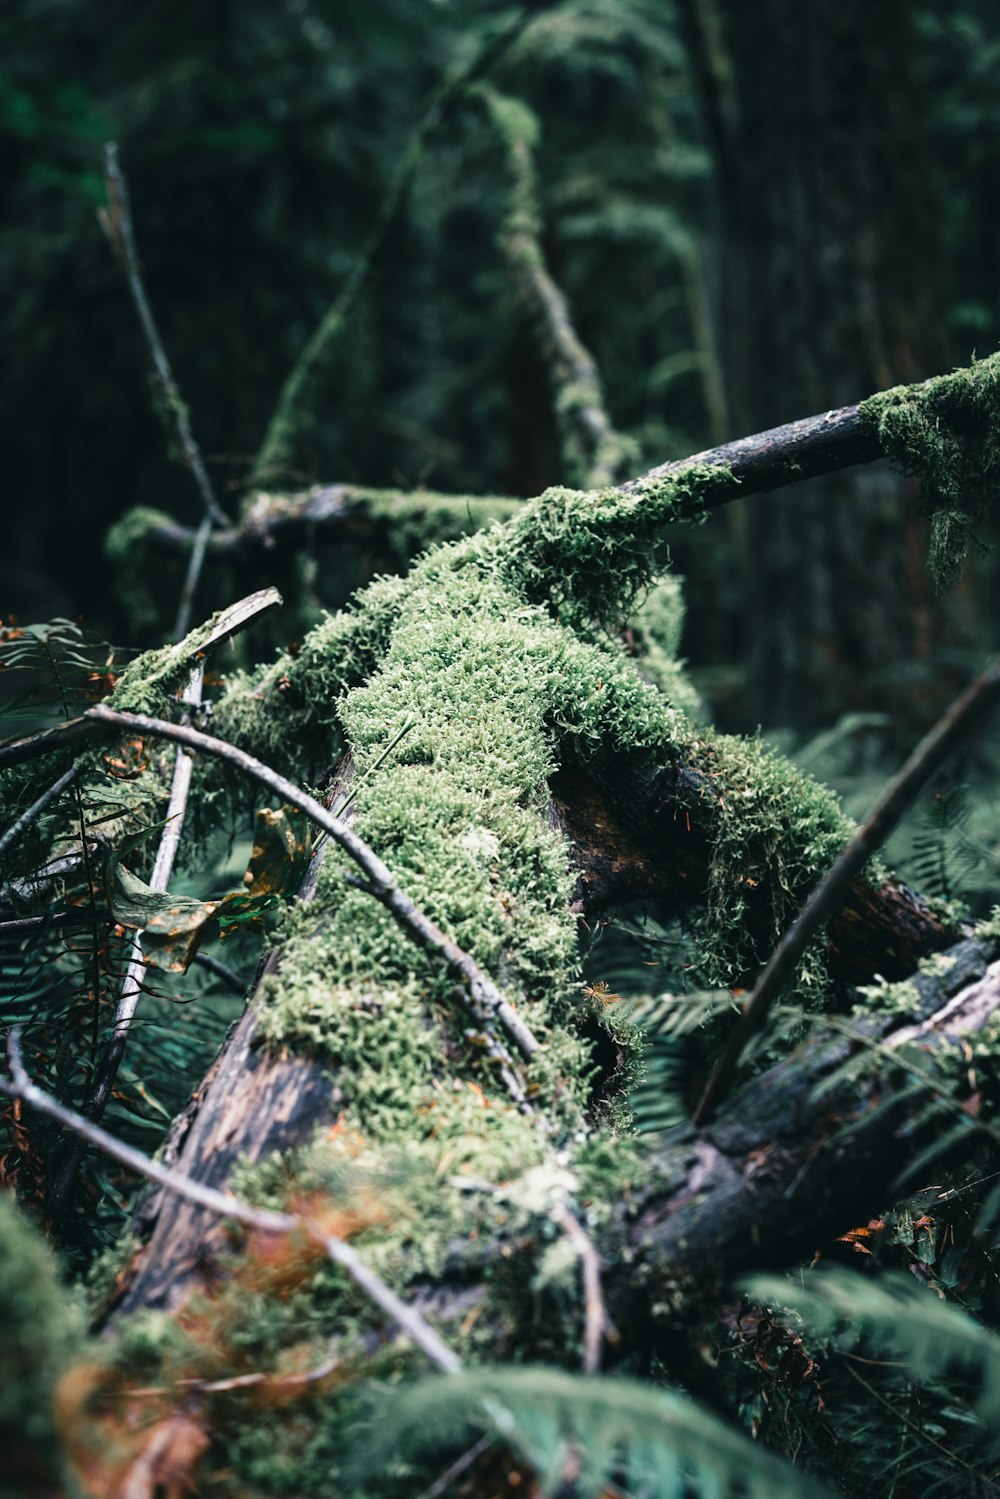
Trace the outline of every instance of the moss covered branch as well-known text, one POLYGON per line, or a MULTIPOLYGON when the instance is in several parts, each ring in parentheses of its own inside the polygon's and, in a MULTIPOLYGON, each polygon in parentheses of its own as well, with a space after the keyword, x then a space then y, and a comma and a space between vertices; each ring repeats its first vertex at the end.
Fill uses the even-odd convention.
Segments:
POLYGON ((597 489, 622 479, 636 458, 636 443, 615 430, 608 415, 596 363, 575 329, 565 296, 548 269, 542 245, 542 220, 534 162, 540 127, 536 116, 526 104, 483 84, 476 91, 502 149, 507 182, 507 202, 498 232, 498 243, 510 269, 521 302, 536 329, 549 372, 561 436, 567 479, 597 489))
MULTIPOLYGON (((421 490, 403 491, 346 484, 318 486, 290 495, 256 492, 238 525, 214 531, 207 540, 206 554, 209 559, 248 559, 280 542, 298 543, 309 533, 328 541, 352 543, 370 549, 384 566, 403 569, 428 546, 452 540, 513 517, 525 502, 514 498, 447 494, 421 490)), ((187 557, 197 541, 197 529, 183 526, 163 512, 138 506, 125 514, 108 533, 104 549, 112 563, 132 574, 148 555, 164 551, 187 557)))
POLYGON ((450 72, 434 91, 424 113, 399 158, 366 241, 336 297, 321 318, 284 383, 251 474, 252 487, 271 483, 285 472, 296 447, 312 418, 316 384, 329 366, 359 296, 381 260, 390 231, 410 189, 429 139, 464 92, 488 71, 521 34, 532 18, 530 10, 519 11, 470 59, 450 72))

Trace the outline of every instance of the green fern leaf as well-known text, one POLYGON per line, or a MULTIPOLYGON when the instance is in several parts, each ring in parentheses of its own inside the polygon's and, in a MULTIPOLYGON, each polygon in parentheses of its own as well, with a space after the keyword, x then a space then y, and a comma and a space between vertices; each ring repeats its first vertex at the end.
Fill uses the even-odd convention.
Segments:
POLYGON ((576 1375, 546 1366, 510 1369, 482 1368, 422 1381, 378 1399, 375 1415, 379 1441, 368 1445, 363 1463, 369 1477, 376 1449, 379 1470, 396 1461, 456 1444, 476 1433, 491 1433, 514 1448, 535 1469, 544 1493, 552 1493, 576 1473, 575 1491, 584 1499, 597 1494, 611 1482, 618 1482, 636 1499, 721 1499, 738 1493, 746 1499, 774 1499, 818 1491, 816 1487, 719 1418, 680 1395, 630 1379, 576 1375))
POLYGON ((969 1379, 978 1391, 973 1402, 977 1415, 995 1434, 1000 1423, 1000 1337, 975 1321, 970 1315, 904 1275, 873 1278, 831 1268, 811 1273, 806 1286, 775 1276, 757 1276, 743 1283, 744 1291, 758 1301, 796 1313, 817 1336, 828 1338, 838 1349, 850 1349, 862 1342, 874 1351, 905 1358, 915 1381, 936 1381, 957 1373, 969 1379))

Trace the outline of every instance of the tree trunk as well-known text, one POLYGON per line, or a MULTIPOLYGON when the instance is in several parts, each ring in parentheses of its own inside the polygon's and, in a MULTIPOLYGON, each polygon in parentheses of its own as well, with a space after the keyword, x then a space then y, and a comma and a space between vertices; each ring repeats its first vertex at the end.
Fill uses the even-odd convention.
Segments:
MULTIPOLYGON (((742 431, 788 421, 802 406, 837 408, 867 391, 921 378, 949 363, 943 320, 944 286, 935 208, 938 177, 925 133, 912 8, 900 0, 826 0, 810 8, 808 27, 789 0, 748 7, 720 0, 714 25, 715 0, 691 0, 683 6, 715 153, 724 271, 723 340, 733 422, 742 431)), ((735 656, 750 643, 747 721, 809 729, 876 702, 906 714, 909 699, 894 701, 887 667, 928 654, 931 638, 944 639, 945 614, 932 600, 922 571, 913 567, 912 537, 921 530, 914 487, 882 470, 815 481, 794 501, 758 497, 747 508, 745 569, 750 591, 749 618, 742 607, 735 656)))

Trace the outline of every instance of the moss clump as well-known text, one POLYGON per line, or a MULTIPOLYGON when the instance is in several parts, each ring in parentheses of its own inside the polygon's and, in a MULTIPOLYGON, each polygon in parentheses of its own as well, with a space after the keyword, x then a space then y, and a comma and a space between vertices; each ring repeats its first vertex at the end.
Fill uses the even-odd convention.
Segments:
MULTIPOLYGON (((555 747, 545 719, 552 700, 551 679, 566 668, 561 633, 548 617, 472 566, 451 572, 447 555, 436 553, 422 566, 402 605, 380 667, 366 684, 341 697, 337 715, 359 771, 356 826, 388 863, 409 895, 483 965, 509 986, 528 1023, 548 1044, 537 1060, 533 1080, 543 1106, 559 1098, 565 1124, 576 1117, 588 1065, 561 1030, 571 1007, 576 925, 569 911, 571 883, 564 845, 538 814, 555 747), (365 775, 402 723, 411 718, 416 724, 374 776, 365 775)), ((342 857, 331 852, 321 876, 316 899, 326 916, 320 931, 310 910, 291 912, 280 973, 265 997, 261 1026, 273 1041, 295 1037, 334 1056, 359 1129, 406 1134, 414 1127, 414 1112, 432 1097, 443 1054, 493 1096, 496 1086, 439 960, 415 948, 387 913, 361 892, 344 887, 342 857)))
POLYGON ((58 1449, 55 1433, 54 1397, 57 1380, 82 1347, 82 1326, 79 1314, 60 1284, 56 1262, 38 1234, 16 1210, 8 1194, 0 1192, 0 1376, 0 1451, 4 1452, 0 1493, 41 1492, 37 1485, 54 1480, 58 1449), (4 1480, 13 1486, 5 1491, 4 1480))
POLYGON ((684 601, 681 581, 676 575, 666 574, 653 588, 633 613, 630 620, 631 636, 637 664, 643 676, 651 680, 668 701, 695 719, 701 717, 703 710, 698 694, 688 679, 678 657, 684 618, 684 601))
POLYGON ((1000 478, 1000 353, 951 374, 933 379, 921 385, 903 386, 872 396, 860 405, 861 416, 874 428, 887 455, 902 472, 920 477, 924 502, 932 522, 929 564, 939 588, 949 588, 957 579, 974 530, 993 501, 1000 478))
MULTIPOLYGON (((713 808, 710 863, 701 957, 707 983, 726 985, 755 970, 822 874, 828 870, 854 831, 854 824, 844 816, 834 793, 808 777, 759 740, 744 740, 706 733, 692 747, 684 773, 683 795, 713 808), (763 896, 765 923, 761 932, 759 914, 763 896)), ((813 944, 800 965, 797 985, 815 1000, 825 993, 827 980, 820 944, 813 944)), ((880 884, 886 874, 877 859, 868 866, 868 879, 880 884)))
POLYGON ((116 583, 116 594, 131 628, 140 636, 156 629, 160 621, 159 611, 148 581, 151 571, 153 545, 152 538, 157 528, 165 523, 171 526, 176 523, 162 512, 147 506, 137 506, 126 512, 107 532, 104 543, 104 552, 112 567, 112 576, 116 583))
POLYGON ((351 487, 349 493, 364 509, 386 551, 405 564, 429 548, 464 536, 512 518, 522 508, 524 501, 500 496, 469 496, 434 493, 419 489, 412 491, 367 490, 351 487))
POLYGON ((708 505, 721 495, 728 495, 736 482, 728 466, 691 463, 669 474, 636 480, 623 487, 591 491, 551 488, 525 506, 522 515, 491 534, 500 568, 531 600, 544 600, 565 623, 585 627, 595 619, 613 629, 625 618, 636 601, 669 566, 669 547, 664 531, 671 524, 702 519, 708 505))

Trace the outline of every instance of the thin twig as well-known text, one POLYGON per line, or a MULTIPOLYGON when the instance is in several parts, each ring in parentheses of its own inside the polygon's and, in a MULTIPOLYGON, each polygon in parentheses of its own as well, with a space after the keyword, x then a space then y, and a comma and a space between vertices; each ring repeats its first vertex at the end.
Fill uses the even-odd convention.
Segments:
POLYGON ((581 1263, 585 1301, 584 1344, 583 1371, 588 1374, 597 1374, 600 1368, 602 1343, 606 1335, 615 1339, 617 1335, 608 1315, 602 1293, 600 1256, 580 1223, 566 1204, 559 1204, 549 1212, 552 1220, 569 1238, 581 1263))
MULTIPOLYGON (((140 931, 133 936, 128 964, 119 995, 111 1037, 99 1062, 96 1058, 96 1009, 95 1020, 94 1069, 83 1108, 91 1120, 101 1119, 117 1077, 144 983, 146 967, 140 931)), ((217 646, 251 621, 282 602, 277 589, 266 588, 237 601, 176 645, 178 656, 194 660, 182 698, 187 707, 194 708, 201 704, 205 653, 217 646)), ((166 820, 156 853, 150 888, 165 893, 174 863, 185 816, 193 768, 191 756, 182 748, 177 749, 166 820)), ((79 1140, 63 1141, 45 1200, 50 1223, 59 1224, 70 1205, 84 1148, 79 1140)), ((211 525, 206 515, 201 534, 211 525)), ((93 883, 87 866, 88 888, 93 883)))
POLYGON ((44 792, 21 814, 0 839, 0 856, 2 856, 25 828, 29 826, 76 778, 80 770, 80 765, 74 764, 44 792))
MULTIPOLYGON (((587 1374, 599 1373, 602 1342, 606 1336, 610 1341, 618 1341, 619 1334, 607 1313, 601 1283, 602 1260, 599 1254, 566 1201, 558 1201, 546 1210, 549 1218, 570 1240, 582 1265, 585 1299, 585 1313, 583 1369, 587 1374)), ((514 1193, 510 1189, 476 1178, 459 1175, 448 1178, 448 1185, 460 1192, 479 1193, 497 1198, 514 1198, 514 1193)))
MULTIPOLYGON (((146 962, 142 946, 142 932, 137 932, 133 938, 128 962, 116 1008, 111 1037, 93 1073, 84 1104, 85 1115, 96 1122, 103 1116, 124 1056, 129 1034, 144 985, 146 962)), ((186 810, 193 769, 193 758, 180 747, 176 753, 174 770, 165 823, 159 842, 149 885, 152 890, 162 893, 166 891, 175 860, 186 810)), ((84 1148, 77 1139, 63 1152, 46 1197, 46 1211, 51 1222, 56 1225, 61 1221, 71 1201, 84 1148)), ((202 661, 192 669, 183 697, 186 704, 193 706, 200 702, 204 668, 202 661)))
POLYGON ((453 72, 439 85, 396 166, 372 228, 340 291, 309 339, 284 384, 253 467, 249 485, 259 488, 285 466, 302 420, 302 407, 310 385, 328 358, 340 336, 349 313, 383 251, 390 230, 419 165, 428 138, 463 91, 486 72, 515 41, 533 17, 531 9, 526 7, 466 65, 453 72))
POLYGON ((98 925, 110 922, 111 918, 97 911, 80 911, 57 913, 48 912, 44 915, 0 921, 0 934, 32 931, 44 928, 57 928, 61 929, 71 926, 98 925))
POLYGON ((462 982, 465 1006, 476 1021, 487 1026, 495 1018, 526 1059, 538 1052, 538 1041, 507 999, 467 952, 458 946, 402 891, 391 871, 362 838, 302 789, 240 748, 187 726, 138 714, 116 712, 100 703, 86 714, 104 725, 113 725, 132 732, 167 738, 228 762, 304 813, 348 854, 363 872, 377 898, 422 948, 440 954, 462 982))
POLYGON ((194 1395, 212 1394, 265 1386, 274 1391, 306 1386, 326 1379, 340 1367, 340 1359, 331 1353, 321 1364, 302 1372, 283 1375, 260 1371, 211 1381, 190 1378, 180 1379, 169 1385, 126 1389, 125 1394, 130 1398, 155 1398, 173 1395, 179 1391, 194 1395))
POLYGON ((893 830, 931 772, 949 755, 979 717, 1000 697, 1000 662, 994 662, 959 696, 911 754, 895 778, 888 785, 871 812, 814 891, 775 949, 719 1058, 691 1120, 700 1127, 727 1090, 747 1042, 762 1027, 772 1003, 783 985, 791 978, 801 956, 821 925, 833 916, 846 895, 848 886, 893 830))
POLYGON ((187 409, 182 400, 159 334, 145 290, 135 238, 126 182, 119 164, 117 143, 110 142, 105 145, 105 175, 110 206, 103 220, 112 244, 120 259, 148 346, 154 371, 166 410, 174 423, 184 460, 191 472, 201 498, 205 515, 221 526, 229 525, 228 518, 218 503, 191 429, 187 409))
POLYGON ((493 1443, 496 1439, 492 1432, 484 1435, 447 1467, 431 1485, 421 1492, 417 1499, 439 1499, 450 1492, 455 1481, 473 1465, 476 1461, 493 1443))
POLYGON ((856 1370, 847 1364, 844 1369, 854 1379, 905 1428, 913 1433, 920 1439, 944 1455, 947 1460, 956 1464, 968 1472, 980 1477, 980 1471, 969 1464, 956 1452, 935 1439, 923 1426, 913 1421, 902 1412, 887 1399, 856 1370))
POLYGON ((229 986, 232 991, 245 996, 248 985, 237 973, 222 962, 210 955, 198 952, 194 954, 194 962, 213 974, 229 986))
POLYGON ((458 1372, 463 1363, 414 1307, 407 1306, 363 1261, 349 1244, 300 1216, 252 1206, 155 1161, 63 1105, 31 1081, 22 1064, 19 1035, 20 1028, 15 1026, 8 1033, 7 1054, 11 1079, 0 1078, 0 1092, 11 1098, 18 1098, 53 1119, 123 1165, 174 1194, 224 1218, 231 1218, 264 1234, 284 1235, 304 1231, 354 1281, 400 1330, 410 1337, 433 1364, 447 1372, 458 1372))
POLYGON ((213 528, 213 516, 207 513, 195 534, 175 622, 173 638, 179 642, 188 632, 194 596, 207 554, 208 541, 213 528))
MULTIPOLYGON (((506 496, 467 496, 425 490, 379 489, 364 485, 341 483, 315 486, 293 494, 258 491, 237 526, 214 530, 206 540, 209 559, 272 549, 278 538, 308 530, 332 538, 371 540, 373 530, 380 544, 402 557, 395 523, 431 511, 436 514, 439 538, 464 535, 494 521, 516 516, 524 507, 525 499, 506 496)), ((144 507, 127 513, 126 519, 131 537, 178 554, 189 554, 196 542, 198 530, 182 525, 168 515, 144 507)))

